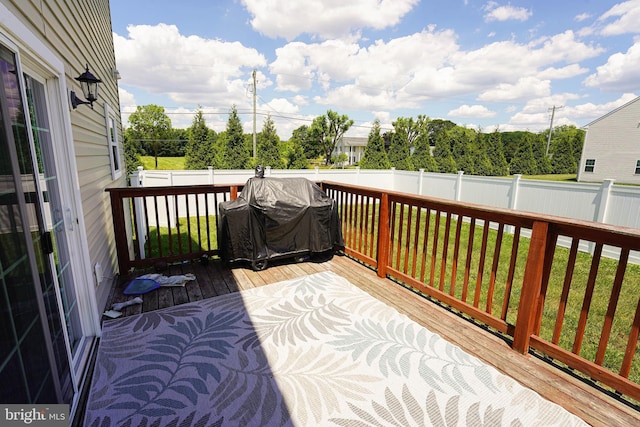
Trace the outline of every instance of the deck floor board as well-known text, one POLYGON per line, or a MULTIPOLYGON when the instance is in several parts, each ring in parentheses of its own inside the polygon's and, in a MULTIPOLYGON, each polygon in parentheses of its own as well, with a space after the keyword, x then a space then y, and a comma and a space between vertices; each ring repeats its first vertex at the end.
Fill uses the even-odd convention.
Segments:
MULTIPOLYGON (((329 270, 338 274, 365 291, 471 354, 482 360, 548 399, 562 406, 594 426, 625 426, 640 425, 640 412, 563 371, 532 355, 522 355, 510 349, 505 340, 435 303, 388 279, 378 277, 375 271, 345 256, 335 256, 326 262, 285 262, 275 263, 261 272, 238 266, 230 269, 217 260, 212 260, 205 264, 199 262, 172 266, 162 273, 169 276, 190 273, 196 274, 196 281, 186 283, 185 288, 161 289, 142 296, 144 304, 128 307, 123 315, 129 315, 242 290, 329 270)), ((122 296, 122 291, 130 279, 145 273, 138 271, 122 278, 111 294, 111 303, 125 301, 131 297, 122 296)))

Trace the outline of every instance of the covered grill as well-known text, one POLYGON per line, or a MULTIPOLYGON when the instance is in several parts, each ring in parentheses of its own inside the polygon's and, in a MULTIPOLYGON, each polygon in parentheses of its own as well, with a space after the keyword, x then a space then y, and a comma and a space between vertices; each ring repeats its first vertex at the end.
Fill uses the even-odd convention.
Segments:
POLYGON ((304 178, 263 178, 255 177, 248 180, 237 200, 219 203, 219 216, 218 245, 223 260, 227 262, 249 261, 254 269, 259 270, 266 268, 269 260, 284 257, 295 257, 326 253, 344 246, 336 202, 325 194, 319 186, 304 178))

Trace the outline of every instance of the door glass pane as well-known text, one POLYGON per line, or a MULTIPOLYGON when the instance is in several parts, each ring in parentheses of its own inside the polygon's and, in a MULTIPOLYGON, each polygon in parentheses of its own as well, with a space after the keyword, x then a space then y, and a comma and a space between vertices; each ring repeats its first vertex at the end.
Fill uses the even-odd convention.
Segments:
MULTIPOLYGON (((68 335, 71 349, 74 355, 78 346, 82 333, 79 310, 71 273, 71 263, 69 246, 64 223, 64 210, 60 195, 58 176, 54 160, 55 150, 51 134, 46 106, 45 89, 43 84, 25 74, 25 81, 29 106, 31 114, 31 125, 35 150, 37 157, 38 174, 42 196, 45 219, 44 229, 51 231, 53 255, 55 265, 57 284, 60 290, 68 335)), ((54 290, 55 283, 52 279, 46 284, 47 292, 54 290)))
POLYGON ((55 351, 56 333, 62 329, 56 295, 50 293, 51 269, 43 248, 41 202, 33 166, 31 147, 20 83, 14 54, 5 47, 0 45, 0 229, 0 290, 3 294, 0 316, 2 320, 1 336, 2 358, 0 362, 0 381, 6 385, 6 380, 13 379, 10 387, 0 387, 0 402, 12 402, 17 395, 28 396, 21 403, 43 403, 70 402, 70 394, 62 395, 60 385, 71 374, 66 351, 55 351))

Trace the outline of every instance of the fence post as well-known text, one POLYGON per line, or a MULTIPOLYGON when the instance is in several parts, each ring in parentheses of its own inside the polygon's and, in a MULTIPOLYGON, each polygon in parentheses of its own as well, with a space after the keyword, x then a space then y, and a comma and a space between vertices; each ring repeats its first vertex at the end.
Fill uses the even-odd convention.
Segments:
POLYGON ((455 196, 454 200, 457 201, 461 201, 462 185, 462 180, 464 173, 464 171, 458 171, 457 176, 456 183, 455 196))
POLYGON ((605 179, 602 184, 600 188, 600 193, 599 202, 596 209, 596 216, 595 221, 603 223, 607 223, 607 212, 612 188, 615 181, 614 179, 605 179))
POLYGON ((209 184, 212 185, 214 184, 214 170, 212 166, 208 166, 208 172, 209 184))
POLYGON ((419 175, 418 180, 419 178, 418 187, 418 195, 423 195, 423 187, 424 169, 422 168, 420 169, 419 170, 419 175))
POLYGON ((378 229, 378 239, 377 246, 378 244, 377 257, 377 275, 382 278, 386 277, 387 265, 388 264, 390 227, 389 220, 389 197, 387 192, 381 193, 378 229))
POLYGON ((527 353, 529 348, 530 336, 534 331, 539 310, 538 302, 541 296, 542 283, 545 257, 547 249, 548 229, 549 224, 547 222, 535 221, 532 228, 532 232, 527 260, 524 273, 523 285, 519 302, 513 342, 513 349, 523 354, 527 353))

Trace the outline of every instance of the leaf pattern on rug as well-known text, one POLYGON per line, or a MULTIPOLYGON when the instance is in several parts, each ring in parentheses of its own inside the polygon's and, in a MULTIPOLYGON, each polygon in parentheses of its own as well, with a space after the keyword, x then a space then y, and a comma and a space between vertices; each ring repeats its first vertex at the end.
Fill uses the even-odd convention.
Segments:
MULTIPOLYGON (((296 295, 291 301, 284 301, 266 310, 266 314, 257 314, 253 316, 251 326, 261 341, 271 340, 277 345, 292 344, 316 340, 322 335, 338 332, 342 326, 348 325, 350 313, 335 305, 323 295, 308 295, 301 297, 296 295)), ((247 340, 253 342, 257 341, 255 337, 248 335, 239 342, 247 340)))
POLYGON ((192 425, 200 427, 227 425, 306 426, 335 424, 353 426, 424 425, 455 426, 473 422, 477 425, 546 426, 558 425, 585 426, 581 420, 453 345, 331 272, 317 274, 171 308, 105 322, 88 399, 85 425, 96 427, 184 427, 192 425))
POLYGON ((211 406, 219 413, 228 413, 227 420, 235 425, 285 425, 290 418, 287 408, 283 401, 269 363, 261 348, 254 348, 251 352, 235 352, 237 366, 224 364, 226 374, 210 396, 211 406), (238 402, 251 402, 251 404, 238 405, 238 402))
POLYGON ((381 383, 381 377, 361 373, 356 364, 351 361, 331 352, 327 353, 318 347, 305 349, 293 349, 285 354, 281 354, 282 358, 273 362, 273 370, 278 379, 279 386, 287 400, 288 406, 296 410, 297 419, 303 426, 321 422, 326 417, 340 412, 345 400, 365 401, 371 394, 371 388, 381 383))
MULTIPOLYGON (((237 323, 244 317, 244 313, 237 311, 217 313, 210 311, 202 321, 199 317, 189 316, 185 318, 166 315, 158 316, 170 324, 171 333, 159 334, 133 356, 127 351, 120 353, 115 359, 125 357, 143 363, 130 370, 126 370, 114 378, 113 372, 106 373, 111 377, 109 384, 111 391, 109 399, 92 401, 90 409, 98 409, 103 408, 121 411, 127 414, 125 421, 131 420, 135 417, 152 418, 175 416, 177 411, 197 403, 198 394, 208 394, 207 380, 211 377, 219 383, 221 376, 220 372, 213 360, 221 360, 227 357, 232 346, 228 339, 237 337, 237 323)), ((121 349, 121 345, 109 348, 111 359, 114 351, 121 349)), ((112 339, 104 343, 105 346, 115 345, 112 339)), ((95 369, 98 373, 103 369, 99 367, 95 369)), ((112 367, 106 364, 107 370, 112 367)))

